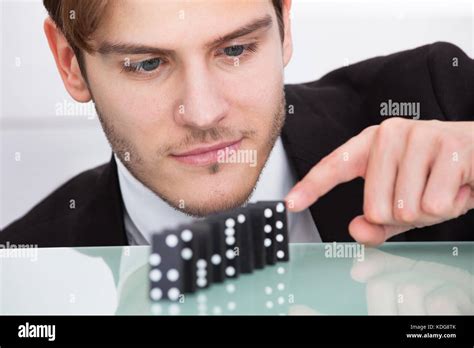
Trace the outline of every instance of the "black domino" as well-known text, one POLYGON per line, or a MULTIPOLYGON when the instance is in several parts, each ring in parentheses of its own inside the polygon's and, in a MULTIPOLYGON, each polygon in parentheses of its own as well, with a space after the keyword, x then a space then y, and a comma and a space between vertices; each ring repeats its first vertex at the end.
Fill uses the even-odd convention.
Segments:
POLYGON ((226 249, 225 242, 225 236, 224 232, 225 228, 225 221, 215 218, 209 218, 204 221, 210 226, 210 230, 212 242, 211 269, 212 269, 213 282, 219 283, 224 281, 226 277, 225 272, 225 268, 226 264, 225 259, 225 253, 226 249))
POLYGON ((272 203, 261 201, 249 205, 257 209, 257 211, 263 218, 263 230, 264 234, 263 241, 263 245, 265 252, 265 261, 267 265, 272 265, 276 263, 276 256, 275 233, 275 229, 274 224, 275 220, 275 216, 272 203))
POLYGON ((224 273, 227 278, 235 278, 239 276, 241 271, 240 253, 241 245, 241 239, 240 230, 236 229, 236 218, 232 214, 226 213, 220 213, 208 218, 219 227, 217 227, 221 234, 223 234, 225 248, 224 249, 224 273))
POLYGON ((246 208, 241 208, 233 211, 233 215, 236 221, 236 227, 237 232, 240 237, 241 244, 240 251, 240 261, 241 273, 252 273, 255 267, 255 260, 254 243, 252 233, 251 215, 249 210, 246 208))
POLYGON ((288 230, 287 213, 285 203, 281 201, 274 202, 275 211, 275 233, 276 249, 276 253, 277 261, 289 261, 289 249, 288 230))
POLYGON ((266 253, 264 245, 265 232, 264 234, 265 219, 262 213, 261 208, 253 204, 249 204, 246 208, 249 214, 250 218, 251 230, 253 242, 254 262, 254 269, 261 269, 265 267, 266 263, 266 253))
POLYGON ((205 222, 200 221, 190 224, 178 226, 181 234, 190 231, 195 239, 196 249, 194 250, 195 256, 195 276, 191 279, 195 280, 196 288, 207 288, 213 283, 213 274, 211 266, 212 249, 213 245, 212 243, 211 226, 205 222))
POLYGON ((178 300, 182 294, 195 291, 195 257, 196 242, 191 233, 186 232, 179 234, 174 230, 165 230, 160 233, 154 234, 152 238, 152 251, 149 260, 150 267, 149 276, 151 282, 150 293, 151 300, 156 301, 165 298, 174 301, 178 300))
MULTIPOLYGON (((167 229, 152 236, 152 250, 149 261, 150 267, 150 298, 155 301, 162 299, 178 300, 182 294, 191 293, 199 289, 208 287, 215 282, 219 283, 228 278, 236 278, 242 273, 249 273, 280 261, 289 261, 287 214, 284 201, 259 201, 240 208, 213 215, 207 218, 188 224, 179 226, 175 229, 167 229)), ((268 302, 269 307, 276 302, 268 302)), ((281 297, 278 297, 277 302, 281 302, 281 297)))

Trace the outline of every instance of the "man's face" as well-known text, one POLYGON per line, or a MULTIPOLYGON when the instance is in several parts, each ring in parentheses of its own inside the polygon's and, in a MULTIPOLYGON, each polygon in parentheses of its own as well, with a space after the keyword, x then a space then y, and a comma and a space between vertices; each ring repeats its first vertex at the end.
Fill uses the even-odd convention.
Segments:
POLYGON ((85 56, 88 81, 102 124, 114 151, 134 176, 172 206, 192 215, 201 216, 243 204, 249 198, 284 122, 283 68, 287 61, 283 53, 277 20, 271 1, 239 0, 172 1, 124 0, 110 3, 107 14, 94 36, 99 53, 85 56), (237 35, 226 36, 241 29, 237 35))

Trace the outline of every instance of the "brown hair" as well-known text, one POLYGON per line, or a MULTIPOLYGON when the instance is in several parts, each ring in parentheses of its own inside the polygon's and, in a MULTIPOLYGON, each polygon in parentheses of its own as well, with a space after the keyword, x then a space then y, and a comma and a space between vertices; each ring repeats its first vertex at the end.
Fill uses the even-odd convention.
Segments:
MULTIPOLYGON (((90 44, 90 37, 97 29, 107 5, 108 0, 43 0, 43 3, 49 14, 49 15, 64 35, 76 55, 80 65, 83 63, 81 49, 90 53, 94 50, 90 44)), ((284 29, 282 7, 282 0, 271 0, 275 10, 279 28, 281 40, 283 40, 284 34, 284 29)))

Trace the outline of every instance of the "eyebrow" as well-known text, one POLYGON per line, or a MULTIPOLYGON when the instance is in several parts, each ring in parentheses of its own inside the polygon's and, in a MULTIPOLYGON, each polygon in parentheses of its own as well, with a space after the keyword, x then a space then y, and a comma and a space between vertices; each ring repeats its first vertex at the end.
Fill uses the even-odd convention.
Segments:
MULTIPOLYGON (((171 55, 174 51, 147 45, 125 43, 113 43, 105 41, 100 44, 97 52, 103 55, 118 54, 134 55, 143 54, 148 54, 163 55, 167 56, 171 55)), ((227 34, 218 37, 205 45, 206 48, 216 47, 224 43, 243 36, 248 35, 257 31, 265 29, 266 30, 270 29, 273 23, 271 16, 267 14, 263 17, 252 21, 241 27, 227 34)))

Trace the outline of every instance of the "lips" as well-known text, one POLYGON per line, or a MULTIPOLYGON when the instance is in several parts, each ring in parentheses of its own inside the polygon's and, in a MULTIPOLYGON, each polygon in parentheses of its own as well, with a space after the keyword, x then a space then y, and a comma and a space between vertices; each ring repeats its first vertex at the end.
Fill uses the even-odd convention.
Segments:
POLYGON ((172 154, 171 157, 182 163, 193 165, 208 165, 217 162, 219 152, 227 149, 232 150, 237 150, 241 143, 242 139, 240 139, 236 141, 221 142, 221 143, 205 147, 203 146, 192 150, 177 154, 172 154))

